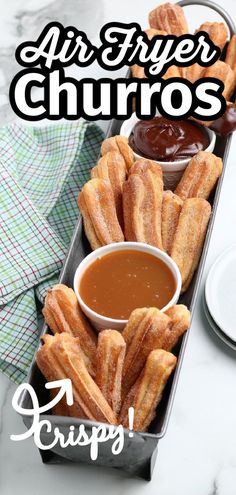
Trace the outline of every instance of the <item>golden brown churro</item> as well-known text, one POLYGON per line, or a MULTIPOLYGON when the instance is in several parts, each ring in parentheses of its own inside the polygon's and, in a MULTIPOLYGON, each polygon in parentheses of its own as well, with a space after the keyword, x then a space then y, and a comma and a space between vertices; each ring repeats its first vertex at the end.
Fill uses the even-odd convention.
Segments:
POLYGON ((212 42, 222 50, 224 47, 226 43, 228 36, 228 31, 226 25, 222 22, 204 22, 195 32, 195 34, 201 31, 203 31, 207 33, 212 42))
POLYGON ((171 320, 166 314, 162 313, 156 308, 143 308, 134 310, 131 314, 128 322, 122 334, 127 346, 125 359, 123 368, 122 397, 124 398, 138 377, 143 368, 148 355, 152 349, 161 348, 167 328, 171 325, 171 320))
POLYGON ((73 290, 62 284, 56 284, 53 288, 48 290, 45 300, 45 304, 43 310, 43 314, 49 327, 54 334, 64 332, 80 338, 80 342, 81 350, 84 356, 85 363, 89 373, 93 376, 95 375, 96 359, 96 336, 92 328, 80 308, 75 294, 73 290))
POLYGON ((229 101, 233 93, 235 86, 235 76, 234 72, 229 65, 222 61, 219 60, 216 62, 211 66, 207 67, 205 71, 204 72, 204 77, 214 77, 220 80, 224 83, 224 89, 222 93, 222 94, 227 101, 229 101))
POLYGON ((101 154, 102 156, 106 154, 107 152, 112 151, 118 151, 123 157, 125 161, 127 170, 128 171, 132 165, 134 161, 134 156, 133 151, 129 145, 128 142, 128 138, 125 137, 120 135, 116 135, 111 137, 104 140, 101 146, 101 154))
POLYGON ((76 417, 86 417, 92 420, 106 422, 116 424, 116 417, 100 390, 88 372, 86 368, 80 351, 79 340, 66 333, 52 335, 45 335, 41 338, 44 344, 37 352, 36 359, 38 366, 45 377, 48 381, 57 380, 65 378, 70 378, 72 382, 74 405, 70 407, 70 415, 76 415, 76 417))
POLYGON ((234 72, 236 79, 236 35, 234 34, 229 42, 227 49, 226 54, 225 62, 229 65, 234 72))
POLYGON ((162 205, 163 183, 162 179, 155 174, 151 170, 147 170, 146 172, 139 175, 135 174, 130 175, 128 179, 124 184, 123 189, 123 205, 124 221, 125 237, 127 241, 133 241, 144 242, 160 248, 162 250, 161 225, 161 211, 162 205))
MULTIPOLYGON (((60 357, 55 356, 54 357, 52 353, 53 345, 55 341, 53 336, 45 334, 41 339, 45 344, 37 351, 36 356, 36 361, 39 368, 42 373, 48 382, 52 381, 61 380, 69 377, 66 372, 61 365, 60 361, 60 357)), ((69 406, 66 401, 65 395, 58 404, 54 406, 52 410, 53 414, 64 416, 71 416, 78 417, 82 419, 86 419, 88 417, 84 411, 74 399, 73 405, 69 406)), ((79 342, 79 338, 75 338, 66 333, 64 334, 56 334, 56 341, 58 338, 58 336, 63 335, 63 341, 64 339, 64 335, 72 339, 76 352, 80 354, 80 358, 83 359, 79 342)), ((57 393, 57 390, 50 390, 50 398, 53 399, 57 393)))
POLYGON ((114 197, 111 185, 108 181, 101 179, 90 179, 83 187, 78 197, 78 205, 83 216, 85 232, 92 248, 93 249, 115 242, 120 242, 124 240, 123 234, 117 218, 114 197))
POLYGON ((165 333, 164 341, 162 347, 164 350, 170 351, 174 348, 178 341, 181 336, 189 329, 191 316, 190 312, 185 305, 179 304, 171 307, 165 313, 171 320, 171 324, 165 333))
MULTIPOLYGON (((217 46, 222 50, 226 43, 228 35, 227 29, 225 24, 220 22, 206 22, 199 27, 195 32, 196 35, 199 31, 203 31, 207 33, 212 41, 217 46)), ((206 76, 206 67, 202 66, 196 63, 186 68, 185 76, 190 82, 194 83, 199 79, 206 76)), ((211 77, 217 77, 217 66, 215 72, 215 75, 211 77)), ((228 64, 227 60, 226 61, 228 64)))
POLYGON ((163 247, 164 251, 170 254, 173 242, 174 237, 178 222, 183 202, 182 199, 171 191, 168 190, 163 192, 162 213, 162 239, 163 247))
POLYGON ((215 186, 218 179, 222 172, 223 164, 221 159, 212 153, 204 151, 200 151, 191 159, 175 191, 176 194, 184 200, 193 197, 199 197, 207 200, 215 186))
POLYGON ((128 416, 128 411, 130 407, 134 407, 134 420, 133 429, 136 431, 147 431, 148 427, 155 416, 156 408, 162 397, 163 391, 170 376, 176 365, 176 357, 172 354, 161 349, 156 349, 151 352, 148 357, 143 371, 137 381, 133 386, 124 401, 119 420, 122 425, 127 428, 129 427, 128 416))
POLYGON ((122 199, 122 195, 123 185, 126 179, 126 166, 125 161, 123 157, 119 152, 115 151, 110 151, 100 158, 95 167, 91 171, 91 178, 98 178, 108 180, 110 183, 113 191, 116 208, 117 215, 121 228, 123 225, 123 218, 122 199))
POLYGON ((211 212, 211 206, 207 201, 201 198, 189 198, 184 201, 176 231, 170 255, 179 267, 182 278, 182 292, 186 291, 191 281, 198 264, 202 249, 211 212))
POLYGON ((95 380, 104 396, 116 415, 118 414, 121 404, 121 383, 123 366, 125 354, 126 346, 125 342, 122 336, 118 331, 112 330, 105 330, 100 332, 98 337, 97 358, 97 368, 95 380))
POLYGON ((199 79, 203 77, 205 72, 206 68, 202 66, 197 63, 196 63, 186 67, 185 76, 189 81, 193 83, 197 81, 199 79))
POLYGON ((178 36, 188 33, 188 28, 186 20, 183 9, 179 5, 175 4, 166 3, 157 7, 149 13, 149 21, 151 28, 165 30, 168 34, 172 34, 178 36))
POLYGON ((130 175, 134 174, 138 175, 142 175, 143 174, 149 170, 153 173, 157 175, 161 180, 163 179, 163 175, 161 166, 154 161, 149 159, 143 158, 141 158, 136 160, 130 169, 129 174, 130 175))

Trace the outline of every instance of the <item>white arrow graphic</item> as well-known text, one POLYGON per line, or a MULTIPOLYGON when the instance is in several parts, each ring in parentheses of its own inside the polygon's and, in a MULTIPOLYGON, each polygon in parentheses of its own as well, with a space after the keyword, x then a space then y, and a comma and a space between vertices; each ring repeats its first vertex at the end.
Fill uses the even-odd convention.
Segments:
POLYGON ((39 415, 48 411, 52 408, 58 403, 59 403, 63 396, 66 395, 66 400, 68 405, 73 405, 73 399, 72 384, 71 379, 64 379, 60 380, 49 382, 45 384, 45 388, 50 389, 58 388, 60 389, 56 396, 47 404, 41 407, 39 407, 38 399, 33 387, 30 384, 26 383, 19 385, 13 397, 12 401, 12 405, 15 411, 22 415, 33 416, 33 423, 30 429, 25 433, 21 435, 10 435, 11 440, 17 441, 30 437, 34 429, 35 424, 39 421, 39 415), (29 393, 32 401, 33 407, 32 409, 22 408, 19 404, 19 400, 21 395, 26 389, 29 393))
POLYGON ((66 395, 66 401, 69 406, 73 405, 73 399, 72 384, 71 379, 61 379, 63 380, 52 381, 54 382, 49 382, 45 384, 45 388, 49 389, 60 388, 59 392, 56 396, 51 402, 46 405, 41 407, 40 409, 40 413, 46 412, 48 410, 52 408, 58 403, 59 403, 64 394, 66 395))
MULTIPOLYGON (((71 379, 63 379, 61 380, 53 381, 45 384, 45 388, 50 389, 56 388, 60 388, 58 393, 53 400, 43 406, 38 408, 39 415, 46 412, 59 403, 64 394, 66 394, 66 400, 68 405, 73 405, 73 396, 71 379)), ((18 403, 19 398, 21 394, 24 390, 28 390, 33 401, 33 396, 37 397, 35 392, 33 388, 30 384, 25 383, 20 385, 19 385, 13 397, 12 401, 12 405, 15 410, 20 414, 29 416, 35 413, 35 407, 32 409, 26 409, 21 407, 18 403)))

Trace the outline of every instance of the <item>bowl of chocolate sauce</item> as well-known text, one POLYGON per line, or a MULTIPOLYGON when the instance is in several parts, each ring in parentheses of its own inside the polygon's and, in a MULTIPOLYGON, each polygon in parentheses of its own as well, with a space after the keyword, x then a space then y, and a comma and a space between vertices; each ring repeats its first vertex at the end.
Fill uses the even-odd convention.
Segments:
POLYGON ((202 150, 212 152, 214 148, 216 136, 213 131, 191 120, 186 120, 172 121, 160 115, 156 115, 153 119, 147 120, 139 120, 134 113, 130 119, 126 120, 122 125, 120 133, 128 138, 129 144, 133 150, 136 159, 145 158, 156 161, 162 167, 165 186, 171 189, 175 188, 189 162, 192 157, 202 150))

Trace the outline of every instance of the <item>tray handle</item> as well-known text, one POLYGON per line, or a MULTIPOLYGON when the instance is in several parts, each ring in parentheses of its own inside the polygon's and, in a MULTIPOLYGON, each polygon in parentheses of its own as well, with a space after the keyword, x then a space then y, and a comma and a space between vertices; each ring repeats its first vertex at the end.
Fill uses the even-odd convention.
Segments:
POLYGON ((230 33, 231 36, 236 33, 236 27, 234 22, 231 17, 221 6, 216 3, 211 1, 212 0, 180 0, 180 1, 176 3, 182 7, 193 5, 199 5, 210 8, 218 13, 225 21, 229 29, 230 33))

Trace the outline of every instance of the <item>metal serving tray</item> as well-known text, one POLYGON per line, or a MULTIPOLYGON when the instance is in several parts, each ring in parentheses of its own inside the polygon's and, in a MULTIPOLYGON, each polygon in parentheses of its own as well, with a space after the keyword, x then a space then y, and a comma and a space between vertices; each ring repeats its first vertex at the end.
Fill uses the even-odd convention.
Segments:
MULTIPOLYGON (((43 462, 49 463, 82 462, 120 469, 150 481, 157 452, 158 441, 165 434, 171 411, 188 337, 188 332, 179 342, 174 351, 178 358, 178 363, 175 371, 168 383, 161 402, 158 407, 158 414, 149 429, 149 433, 134 433, 132 439, 128 436, 129 431, 125 429, 125 441, 123 451, 117 456, 111 455, 111 442, 99 444, 99 454, 96 461, 91 461, 89 447, 68 447, 63 449, 57 445, 49 451, 40 451, 43 462)), ((195 304, 213 227, 231 141, 231 136, 227 138, 217 137, 215 153, 223 159, 223 172, 215 191, 211 196, 212 214, 204 244, 200 262, 191 285, 185 294, 179 298, 179 303, 185 303, 193 314, 195 304)), ((90 249, 88 242, 84 234, 81 217, 79 219, 72 238, 71 243, 60 277, 60 282, 72 287, 75 270, 82 259, 89 253, 90 249)), ((70 425, 75 426, 75 433, 81 424, 85 425, 86 432, 90 437, 92 427, 100 424, 95 422, 68 417, 62 417, 50 415, 42 415, 42 419, 50 419, 53 431, 56 426, 67 437, 70 425)), ((48 391, 44 388, 45 380, 38 368, 34 358, 30 371, 28 381, 34 388, 41 405, 49 401, 48 391)), ((200 5, 210 7, 220 13, 228 25, 231 34, 236 33, 234 24, 226 12, 219 6, 207 0, 194 1, 184 0, 178 3, 183 6, 192 5, 200 5)), ((118 134, 122 122, 113 120, 109 128, 107 136, 118 134)), ((21 407, 26 408, 32 408, 31 399, 26 391, 21 398, 21 407)), ((43 432, 42 437, 43 444, 50 444, 53 440, 53 433, 43 432)), ((25 425, 29 428, 32 423, 32 417, 22 415, 25 425)), ((48 328, 44 325, 42 333, 48 332, 48 328)))

